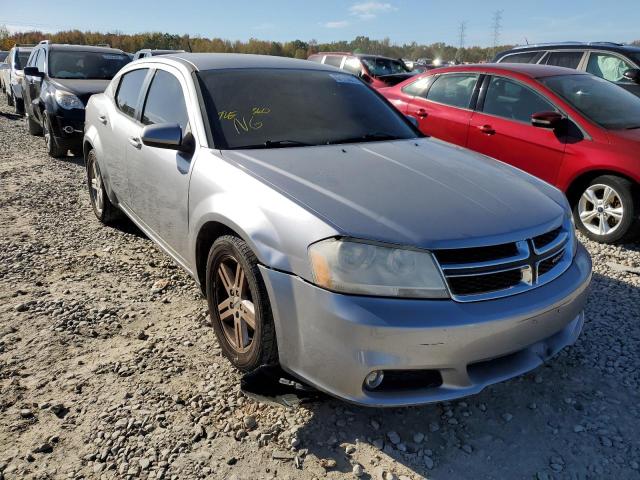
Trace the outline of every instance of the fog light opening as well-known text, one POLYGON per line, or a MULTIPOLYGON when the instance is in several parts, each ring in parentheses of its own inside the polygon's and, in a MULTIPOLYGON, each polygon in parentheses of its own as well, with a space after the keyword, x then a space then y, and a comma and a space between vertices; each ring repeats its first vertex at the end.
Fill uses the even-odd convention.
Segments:
POLYGON ((71 126, 65 126, 63 129, 64 132, 70 134, 74 132, 74 128, 71 126))
POLYGON ((368 390, 373 390, 380 386, 384 378, 384 371, 373 371, 367 375, 365 379, 365 385, 368 390))

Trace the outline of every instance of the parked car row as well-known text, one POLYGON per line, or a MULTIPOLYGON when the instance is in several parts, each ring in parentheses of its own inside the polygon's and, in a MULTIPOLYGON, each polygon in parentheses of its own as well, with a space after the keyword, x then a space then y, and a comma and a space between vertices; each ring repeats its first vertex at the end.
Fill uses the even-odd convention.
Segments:
POLYGON ((122 51, 100 47, 59 46, 44 42, 35 47, 25 68, 27 118, 31 133, 43 131, 52 156, 67 148, 85 157, 91 206, 97 218, 107 225, 124 213, 154 242, 192 276, 207 298, 211 317, 222 351, 238 369, 248 371, 274 363, 325 392, 362 405, 409 405, 454 398, 478 392, 486 386, 527 372, 575 341, 583 325, 592 261, 574 233, 573 217, 592 238, 608 242, 630 236, 637 224, 637 171, 631 162, 640 99, 611 83, 579 71, 541 65, 495 65, 450 67, 415 76, 402 62, 373 56, 323 53, 309 61, 250 55, 176 53, 142 58, 130 64, 122 51), (562 191, 545 182, 550 180, 569 194, 571 205, 562 191))

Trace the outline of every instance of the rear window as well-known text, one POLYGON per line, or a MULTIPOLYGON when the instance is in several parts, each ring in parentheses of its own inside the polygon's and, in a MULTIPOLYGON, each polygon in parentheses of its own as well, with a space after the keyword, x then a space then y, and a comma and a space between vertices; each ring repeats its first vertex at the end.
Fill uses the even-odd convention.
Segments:
POLYGON ((499 63, 535 63, 539 60, 543 53, 544 52, 531 51, 533 52, 525 52, 514 54, 510 54, 503 57, 499 60, 499 63))
POLYGON ((49 75, 54 78, 67 79, 104 79, 109 80, 113 78, 118 71, 130 61, 126 54, 83 51, 52 50, 49 56, 49 75))
POLYGON ((324 64, 332 66, 337 67, 339 68, 342 62, 343 56, 329 55, 328 55, 325 60, 324 64))

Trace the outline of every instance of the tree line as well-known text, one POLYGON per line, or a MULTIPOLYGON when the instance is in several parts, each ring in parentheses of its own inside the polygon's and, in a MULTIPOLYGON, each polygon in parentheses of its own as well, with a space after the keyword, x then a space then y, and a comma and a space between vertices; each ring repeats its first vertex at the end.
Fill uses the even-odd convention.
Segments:
MULTIPOLYGON (((118 32, 108 33, 74 30, 62 31, 55 33, 44 33, 40 31, 20 32, 11 34, 0 25, 0 50, 8 50, 15 44, 34 44, 45 39, 58 43, 95 45, 104 44, 132 53, 144 48, 159 49, 179 49, 196 52, 245 53, 272 55, 299 58, 306 58, 310 55, 319 51, 344 51, 384 55, 395 58, 416 59, 420 58, 441 59, 445 61, 457 60, 468 62, 477 62, 489 60, 499 51, 511 48, 511 45, 502 45, 494 48, 490 47, 470 46, 461 49, 441 42, 425 45, 414 42, 402 44, 394 44, 388 38, 377 40, 364 36, 359 36, 350 41, 336 41, 328 43, 319 43, 314 40, 308 41, 297 40, 285 42, 266 41, 252 38, 247 41, 234 41, 217 38, 211 38, 155 32, 128 34, 118 32)), ((640 45, 640 39, 634 43, 640 45)))

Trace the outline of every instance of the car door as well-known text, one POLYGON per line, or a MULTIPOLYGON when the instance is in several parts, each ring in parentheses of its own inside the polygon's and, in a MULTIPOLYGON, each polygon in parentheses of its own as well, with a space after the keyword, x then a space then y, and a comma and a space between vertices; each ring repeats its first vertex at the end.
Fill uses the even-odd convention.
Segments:
POLYGON ((477 110, 472 116, 469 129, 468 148, 513 165, 551 183, 555 182, 562 162, 566 144, 565 139, 553 130, 534 127, 531 123, 531 116, 535 113, 557 110, 554 105, 532 88, 516 80, 500 76, 491 76, 485 78, 478 104, 477 110))
POLYGON ((480 75, 476 73, 447 73, 436 76, 428 88, 416 95, 408 104, 406 114, 415 117, 418 121, 419 128, 424 134, 462 146, 466 146, 469 123, 471 117, 476 88, 480 75))
POLYGON ((639 68, 619 55, 608 52, 596 51, 591 51, 586 62, 586 71, 599 77, 617 84, 640 97, 640 84, 627 80, 624 76, 624 72, 630 69, 639 68))
POLYGON ((111 102, 103 104, 104 110, 97 111, 99 122, 97 126, 103 146, 102 153, 105 157, 105 163, 108 167, 109 183, 116 194, 118 201, 130 207, 130 196, 128 179, 127 162, 134 160, 139 151, 131 146, 132 132, 136 132, 142 127, 138 120, 140 113, 143 88, 150 72, 149 68, 139 68, 124 73, 120 78, 111 102))
MULTIPOLYGON (((192 159, 191 155, 173 150, 152 147, 141 144, 136 154, 127 163, 131 207, 136 216, 155 234, 158 240, 173 251, 174 255, 178 256, 177 252, 186 251, 188 224, 188 197, 189 175, 192 159)), ((169 123, 180 124, 184 137, 191 134, 190 122, 186 100, 187 84, 180 72, 170 67, 163 66, 154 71, 143 104, 141 124, 137 129, 137 136, 141 139, 143 126, 169 123)))

